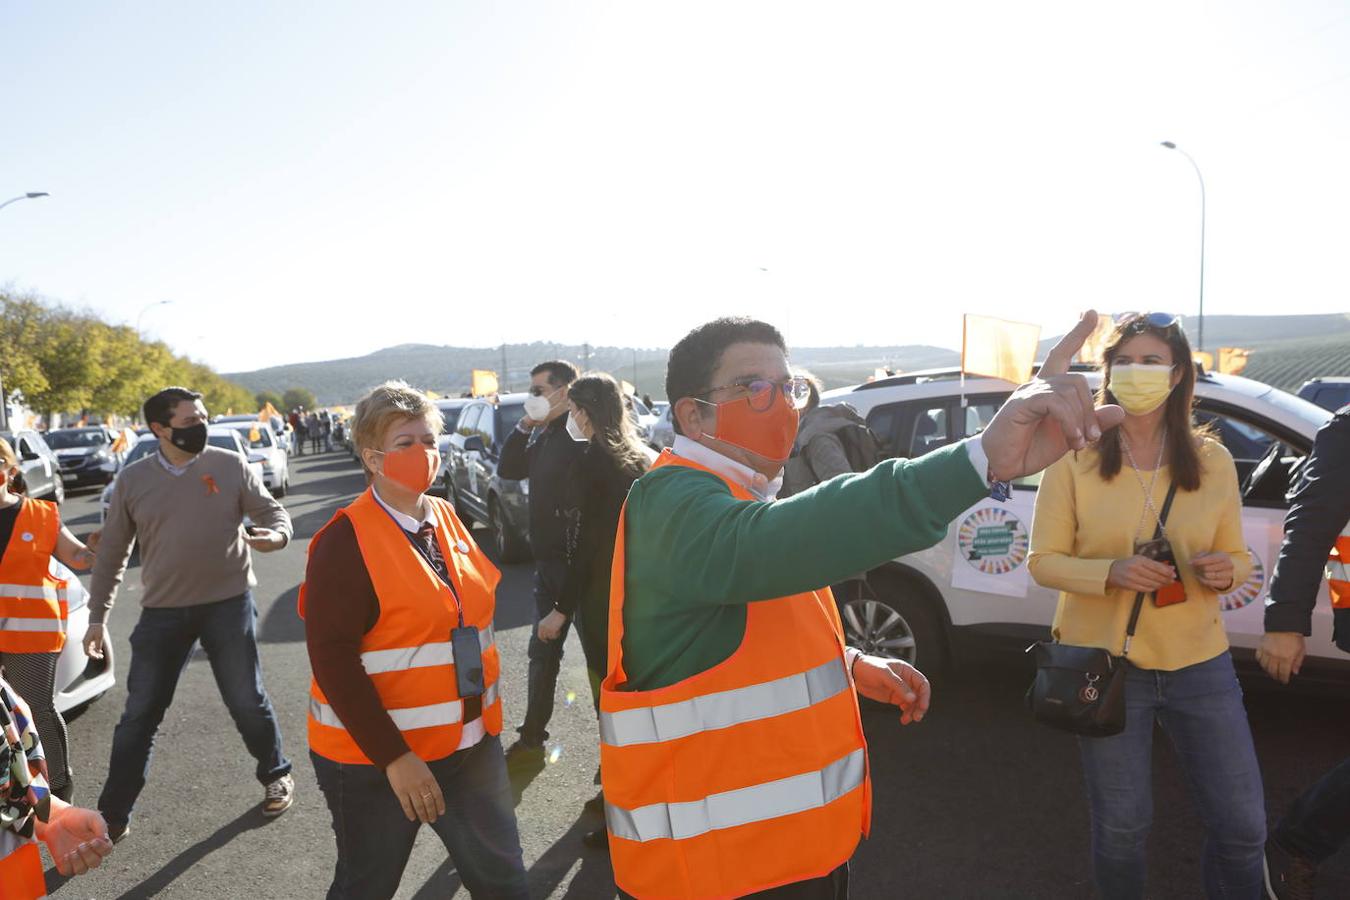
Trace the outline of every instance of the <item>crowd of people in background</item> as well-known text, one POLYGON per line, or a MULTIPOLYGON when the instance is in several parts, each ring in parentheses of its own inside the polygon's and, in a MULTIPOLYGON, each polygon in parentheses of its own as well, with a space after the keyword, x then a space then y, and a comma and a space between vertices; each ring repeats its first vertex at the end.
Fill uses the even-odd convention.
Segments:
MULTIPOLYGON (((534 603, 524 707, 511 748, 503 750, 502 660, 493 625, 499 572, 446 500, 427 495, 440 468, 441 413, 426 395, 398 381, 380 385, 361 399, 351 420, 298 407, 287 415, 297 456, 349 438, 368 487, 313 537, 299 600, 312 672, 307 729, 309 757, 331 816, 337 855, 329 898, 394 896, 420 826, 431 825, 473 897, 527 898, 529 892, 510 782, 513 771, 543 765, 566 636, 576 625, 598 722, 601 758, 586 845, 609 852, 620 896, 846 898, 850 859, 873 814, 859 696, 899 707, 902 725, 924 720, 932 687, 914 666, 848 646, 830 585, 866 587, 865 573, 892 559, 936 544, 955 517, 986 497, 1005 498, 1008 481, 1042 472, 1029 555, 1031 577, 1061 593, 1053 638, 1126 658, 1123 731, 1079 738, 1097 892, 1108 899, 1145 896, 1155 725, 1173 744, 1206 832, 1202 887, 1207 897, 1311 898, 1317 866, 1350 836, 1350 759, 1315 783, 1268 836, 1261 770, 1217 603, 1249 570, 1235 467, 1223 444, 1194 423, 1192 352, 1177 317, 1136 313, 1115 323, 1097 396, 1067 364, 1096 323, 1089 313, 977 436, 914 459, 884 459, 859 415, 841 403, 822 408, 815 379, 790 367, 783 336, 766 322, 723 318, 696 328, 671 350, 666 383, 676 439, 659 457, 642 443, 620 381, 552 359, 534 366, 524 416, 500 449, 499 475, 528 481, 534 603)), ((261 814, 275 819, 295 803, 295 780, 259 664, 251 553, 283 551, 293 536, 290 517, 239 455, 208 446, 208 415, 199 393, 174 386, 149 397, 143 411, 158 451, 121 472, 104 527, 83 543, 62 525, 56 505, 23 497, 14 450, 0 439, 0 758, 2 895, 42 897, 41 840, 63 873, 88 872, 130 834, 136 800, 146 787, 155 737, 195 643, 202 645, 262 787, 261 814), (92 571, 87 656, 107 653, 110 612, 136 541, 144 588, 126 678, 127 706, 110 740, 110 766, 95 811, 74 806, 66 727, 53 705, 56 660, 66 640, 65 588, 51 562, 92 571)), ((1327 556, 1338 645, 1350 652, 1350 408, 1321 431, 1293 497, 1258 661, 1282 683, 1298 673, 1327 556)))

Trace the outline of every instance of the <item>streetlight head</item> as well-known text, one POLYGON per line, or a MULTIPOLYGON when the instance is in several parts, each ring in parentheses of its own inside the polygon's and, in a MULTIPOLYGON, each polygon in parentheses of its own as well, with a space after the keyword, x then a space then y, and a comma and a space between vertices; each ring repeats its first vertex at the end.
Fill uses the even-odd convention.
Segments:
POLYGON ((1170 149, 1176 149, 1176 143, 1169 141, 1163 141, 1160 146, 1170 149))
POLYGON ((50 196, 47 192, 29 192, 25 195, 27 199, 33 199, 50 196))

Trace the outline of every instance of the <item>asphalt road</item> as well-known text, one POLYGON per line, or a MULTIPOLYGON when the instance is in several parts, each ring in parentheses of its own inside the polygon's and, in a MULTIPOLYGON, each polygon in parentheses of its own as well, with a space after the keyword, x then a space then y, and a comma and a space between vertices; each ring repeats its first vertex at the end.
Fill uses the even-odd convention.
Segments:
MULTIPOLYGON (((58 898, 298 898, 323 896, 336 857, 329 820, 304 744, 309 668, 295 603, 309 537, 364 486, 354 464, 344 453, 294 459, 292 493, 284 500, 296 523, 297 541, 280 553, 256 556, 259 631, 266 679, 295 768, 299 800, 290 812, 269 823, 257 813, 261 789, 200 651, 189 666, 161 730, 149 783, 138 806, 130 834, 98 872, 67 882, 48 870, 49 891, 58 898)), ((903 728, 887 711, 866 711, 876 802, 872 833, 853 860, 854 898, 1090 898, 1087 813, 1075 743, 1030 722, 1020 700, 1031 671, 1016 649, 990 647, 938 684, 931 714, 923 724, 903 728)), ((594 791, 597 737, 579 646, 572 636, 567 647, 547 765, 518 780, 518 816, 533 893, 540 898, 606 898, 614 896, 607 857, 580 844, 584 832, 600 824, 580 810, 594 791)), ((1305 785, 1350 752, 1350 693, 1328 698, 1273 690, 1253 681, 1247 702, 1265 774, 1271 821, 1305 785)), ((1198 898, 1202 830, 1164 738, 1158 737, 1155 767, 1156 818, 1150 853, 1150 897, 1198 898)), ((496 627, 505 666, 503 686, 508 724, 523 715, 525 650, 530 624, 529 567, 511 566, 499 589, 496 627)), ((110 737, 126 699, 120 685, 69 723, 78 802, 92 805, 105 778, 110 737)), ((399 896, 409 898, 466 897, 430 829, 420 835, 399 896)), ((126 637, 138 613, 139 573, 131 572, 110 622, 121 670, 130 658, 126 637)), ((1350 897, 1350 851, 1344 851, 1323 867, 1321 887, 1326 897, 1350 897)), ((66 522, 81 535, 97 526, 96 496, 87 492, 67 500, 66 522)))

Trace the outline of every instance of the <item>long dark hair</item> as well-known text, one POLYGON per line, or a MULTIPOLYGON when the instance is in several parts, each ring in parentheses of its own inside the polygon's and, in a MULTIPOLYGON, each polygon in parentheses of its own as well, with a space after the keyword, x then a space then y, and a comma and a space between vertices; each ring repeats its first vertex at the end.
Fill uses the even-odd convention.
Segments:
MULTIPOLYGON (((1195 425, 1192 414, 1196 377, 1191 348, 1179 320, 1170 326, 1160 327, 1149 322, 1147 313, 1138 313, 1118 322, 1102 355, 1105 361, 1104 375, 1098 398, 1100 403, 1115 404, 1117 400, 1109 389, 1111 371, 1116 354, 1127 341, 1142 334, 1150 334, 1165 342, 1170 349, 1174 365, 1180 366, 1181 378, 1167 399, 1164 417, 1169 443, 1166 458, 1174 481, 1182 491, 1196 491, 1200 486, 1203 471, 1197 446, 1207 430, 1195 425)), ((1111 481, 1121 471, 1123 455, 1120 426, 1105 431, 1099 445, 1100 473, 1104 480, 1111 481)))
POLYGON ((635 478, 640 477, 649 467, 649 458, 638 436, 633 422, 626 411, 620 386, 610 375, 602 373, 590 373, 570 383, 568 398, 585 413, 593 431, 592 444, 608 457, 617 470, 635 478))

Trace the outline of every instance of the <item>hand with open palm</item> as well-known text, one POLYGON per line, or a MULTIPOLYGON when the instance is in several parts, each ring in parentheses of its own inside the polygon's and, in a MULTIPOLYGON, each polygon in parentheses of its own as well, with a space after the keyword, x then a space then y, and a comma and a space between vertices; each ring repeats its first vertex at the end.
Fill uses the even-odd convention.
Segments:
POLYGON ((1124 410, 1114 404, 1098 407, 1083 375, 1069 373, 1071 361, 1097 326, 1098 316, 1095 311, 1087 311, 1073 330, 1063 337, 1047 356, 1035 378, 1016 389, 985 430, 981 438, 983 448, 989 460, 990 474, 997 480, 1011 480, 1042 471, 1072 450, 1080 450, 1099 439, 1103 431, 1119 425, 1125 417, 1124 410))

